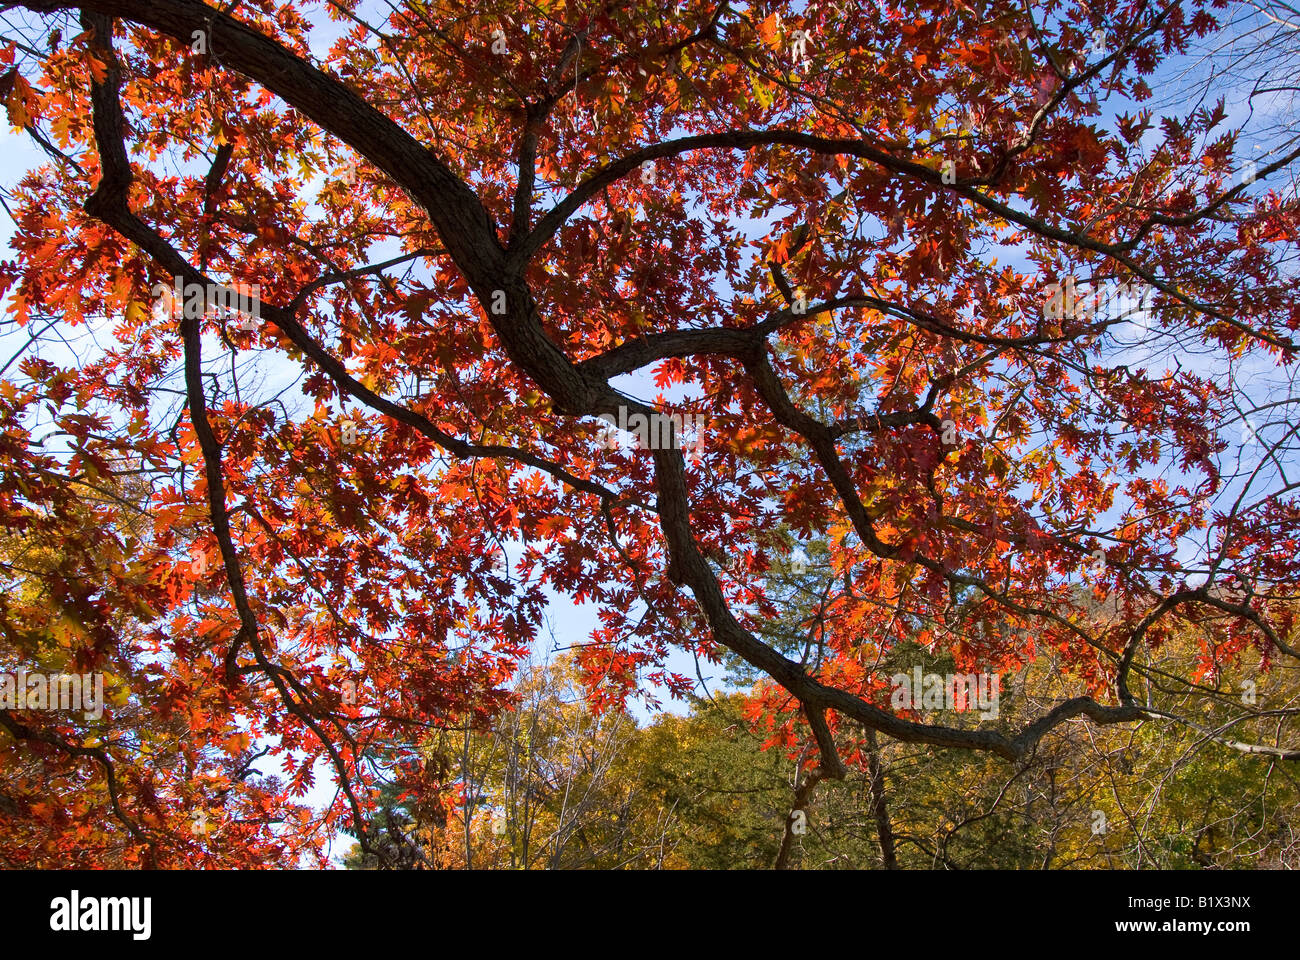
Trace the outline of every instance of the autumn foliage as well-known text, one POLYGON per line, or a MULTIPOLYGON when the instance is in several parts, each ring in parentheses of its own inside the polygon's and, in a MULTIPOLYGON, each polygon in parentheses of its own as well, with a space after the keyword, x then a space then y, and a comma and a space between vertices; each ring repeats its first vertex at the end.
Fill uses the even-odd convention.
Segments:
POLYGON ((1296 663, 1300 536, 1296 423, 1297 132, 1284 119, 1257 131, 1240 104, 1197 89, 1180 69, 1245 14, 1235 2, 1002 2, 475 2, 33 0, 0 4, 0 90, 12 130, 47 155, 6 197, 13 257, 0 265, 5 312, 0 403, 0 669, 104 673, 104 715, 0 709, 0 865, 263 866, 323 863, 329 837, 347 830, 377 866, 403 857, 376 814, 398 794, 435 829, 473 829, 450 741, 501 723, 523 695, 514 680, 558 597, 598 611, 594 630, 564 637, 587 720, 564 723, 597 739, 629 703, 699 692, 695 663, 741 678, 735 715, 797 771, 789 802, 797 807, 818 782, 863 775, 884 743, 950 748, 971 764, 1028 762, 1066 728, 1193 728, 1232 760, 1300 757, 1292 698, 1247 702, 1240 687, 1296 663), (1009 677, 1049 660, 1058 680, 993 720, 896 708, 890 687, 904 650, 944 657, 952 670, 1009 677), (617 417, 700 416, 699 448, 629 442, 617 417), (256 316, 213 307, 214 290, 257 288, 256 316))

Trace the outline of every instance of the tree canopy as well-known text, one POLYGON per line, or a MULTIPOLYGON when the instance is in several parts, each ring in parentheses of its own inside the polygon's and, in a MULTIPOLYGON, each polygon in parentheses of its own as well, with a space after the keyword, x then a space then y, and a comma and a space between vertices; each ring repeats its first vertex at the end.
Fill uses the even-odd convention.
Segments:
MULTIPOLYGON (((972 857, 934 818, 918 784, 912 821, 881 812, 884 770, 908 750, 934 764, 1050 777, 1039 761, 1087 736, 1159 762, 1190 742, 1224 783, 1300 759, 1295 684, 1300 546, 1296 362, 1300 131, 1291 106, 1300 27, 1282 8, 1220 0, 749 2, 338 0, 28 0, 0 3, 0 90, 12 129, 48 156, 4 196, 14 258, 0 264, 7 362, 0 370, 0 658, 5 669, 98 671, 110 691, 102 716, 0 709, 4 862, 159 866, 323 863, 329 837, 348 830, 364 863, 472 865, 471 772, 512 757, 495 797, 538 842, 500 845, 510 865, 653 865, 654 836, 616 828, 645 803, 664 810, 692 773, 622 718, 630 700, 709 696, 692 672, 728 670, 723 702, 679 723, 707 741, 730 709, 774 756, 724 750, 726 776, 759 792, 791 761, 783 826, 745 849, 786 865, 818 783, 859 784, 882 859, 972 857), (552 809, 520 716, 539 675, 522 673, 557 598, 598 611, 590 635, 566 636, 565 706, 532 711, 535 735, 583 757, 565 776, 589 806, 552 809), (921 679, 972 677, 1003 700, 937 707, 921 679), (460 854, 402 851, 413 824, 465 833, 460 854), (605 778, 632 749, 665 775, 634 790, 605 778), (305 800, 326 770, 326 803, 305 800)), ((766 806, 727 813, 692 794, 677 801, 731 822, 689 840, 693 866, 764 821, 766 806)), ((1067 816, 1050 841, 1077 860, 1067 816)), ((1045 848, 1026 842, 1017 862, 1040 863, 1045 848)), ((1216 856, 1213 835, 1186 860, 1216 856)))

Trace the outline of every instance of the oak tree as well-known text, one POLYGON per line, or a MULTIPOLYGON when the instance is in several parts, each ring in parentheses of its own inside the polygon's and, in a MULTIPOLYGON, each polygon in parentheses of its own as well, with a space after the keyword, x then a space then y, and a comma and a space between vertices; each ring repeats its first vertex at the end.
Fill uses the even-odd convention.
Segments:
MULTIPOLYGON (((507 704, 513 665, 528 654, 553 595, 596 605, 600 625, 575 654, 589 705, 607 711, 647 687, 685 694, 695 683, 669 655, 740 657, 761 679, 752 712, 805 761, 801 789, 864 761, 864 728, 886 740, 978 751, 1019 763, 1062 723, 1197 722, 1186 697, 1225 699, 1232 715, 1202 735, 1233 751, 1297 759, 1294 708, 1237 699, 1242 667, 1297 658, 1296 352, 1297 146, 1286 123, 1257 132, 1228 100, 1167 96, 1169 79, 1205 44, 1240 26, 1247 5, 1210 0, 1008 3, 1003 0, 836 2, 330 1, 321 12, 295 0, 27 0, 1 3, 0 88, 12 124, 49 156, 8 197, 15 257, 0 268, 8 318, 30 342, 0 386, 3 527, 75 548, 53 582, 76 619, 68 655, 90 670, 137 662, 122 678, 148 726, 185 719, 185 745, 209 779, 152 769, 130 719, 112 706, 94 733, 63 717, 0 715, 14 750, 58 751, 69 765, 58 803, 83 824, 107 794, 127 862, 192 862, 213 849, 185 818, 201 805, 219 838, 257 824, 277 850, 229 855, 297 861, 342 827, 382 859, 366 832, 381 780, 376 760, 436 729, 482 727, 507 704), (1081 690, 1012 723, 947 721, 894 705, 882 662, 904 641, 945 652, 958 672, 1008 673, 1046 650, 1081 690), (146 482, 148 528, 129 532, 73 506, 77 485, 129 469, 146 482), (770 575, 805 563, 790 537, 816 550, 823 576, 799 650, 764 633, 793 599, 770 575), (292 811, 321 763, 339 788, 321 823, 292 811), (1160 645, 1196 624, 1202 647, 1178 675, 1161 669, 1160 645), (258 748, 280 774, 247 775, 258 748)), ((6 652, 27 649, 11 619, 6 652)))

